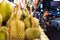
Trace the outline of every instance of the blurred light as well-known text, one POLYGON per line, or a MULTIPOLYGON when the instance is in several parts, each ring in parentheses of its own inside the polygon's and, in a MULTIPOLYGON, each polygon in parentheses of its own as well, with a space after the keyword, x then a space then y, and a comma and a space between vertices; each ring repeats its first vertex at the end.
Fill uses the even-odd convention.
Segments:
POLYGON ((43 8, 43 4, 40 4, 40 8, 43 8))
POLYGON ((58 7, 57 10, 58 11, 59 11, 58 7))
POLYGON ((60 0, 53 0, 56 1, 60 1, 60 0))
POLYGON ((43 10, 40 11, 43 12, 43 10))
POLYGON ((2 1, 3 0, 0 0, 0 4, 2 1))

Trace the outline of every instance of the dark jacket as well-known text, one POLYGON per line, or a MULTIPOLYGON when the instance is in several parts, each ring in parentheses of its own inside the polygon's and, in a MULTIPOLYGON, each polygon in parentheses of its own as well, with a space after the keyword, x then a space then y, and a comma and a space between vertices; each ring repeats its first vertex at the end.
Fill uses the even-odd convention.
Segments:
POLYGON ((40 12, 41 8, 40 10, 40 3, 38 3, 36 7, 36 11, 40 12))

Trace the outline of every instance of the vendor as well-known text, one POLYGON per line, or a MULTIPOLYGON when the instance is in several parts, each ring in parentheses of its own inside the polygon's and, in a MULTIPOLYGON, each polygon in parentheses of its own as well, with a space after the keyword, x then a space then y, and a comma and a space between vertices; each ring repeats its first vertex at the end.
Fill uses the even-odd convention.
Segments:
POLYGON ((42 22, 41 21, 42 25, 43 29, 44 27, 44 31, 48 31, 47 30, 46 28, 48 24, 49 26, 48 18, 47 20, 48 12, 47 8, 46 7, 43 13, 42 22))

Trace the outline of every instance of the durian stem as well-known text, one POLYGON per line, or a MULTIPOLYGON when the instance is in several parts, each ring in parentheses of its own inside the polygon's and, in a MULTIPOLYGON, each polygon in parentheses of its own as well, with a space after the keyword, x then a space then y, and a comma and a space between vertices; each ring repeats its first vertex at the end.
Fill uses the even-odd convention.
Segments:
POLYGON ((15 9, 15 16, 14 14, 15 19, 19 19, 18 13, 19 9, 19 5, 17 5, 15 9))
POLYGON ((11 14, 10 19, 14 17, 15 8, 14 10, 13 8, 11 14))
POLYGON ((33 22, 32 19, 33 21, 32 16, 32 6, 30 6, 30 12, 31 22, 32 28, 33 26, 33 22))
POLYGON ((25 6, 25 8, 28 15, 29 15, 28 10, 25 6))
POLYGON ((18 4, 18 0, 15 0, 16 2, 17 3, 13 2, 16 4, 15 11, 15 16, 14 14, 15 19, 19 19, 18 12, 20 9, 20 4, 18 4))

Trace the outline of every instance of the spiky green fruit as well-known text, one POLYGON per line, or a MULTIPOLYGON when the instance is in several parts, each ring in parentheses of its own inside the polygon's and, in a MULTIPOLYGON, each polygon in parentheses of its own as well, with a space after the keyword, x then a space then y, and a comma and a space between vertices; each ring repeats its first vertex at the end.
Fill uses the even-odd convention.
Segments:
POLYGON ((10 28, 11 26, 10 30, 11 36, 11 40, 24 40, 25 36, 25 26, 23 22, 19 20, 12 20, 9 25, 10 28))
POLYGON ((31 27, 31 21, 29 16, 28 19, 27 17, 24 21, 25 24, 25 28, 27 28, 31 27))
POLYGON ((32 22, 31 21, 31 17, 26 18, 24 21, 26 29, 27 28, 31 27, 33 25, 33 27, 35 27, 39 28, 39 23, 37 19, 33 17, 32 20, 32 22), (33 22, 33 24, 32 23, 33 22))
POLYGON ((9 39, 12 40, 24 40, 25 36, 25 26, 23 22, 21 21, 20 20, 18 15, 19 11, 18 9, 19 7, 17 5, 15 9, 14 7, 15 11, 14 9, 14 13, 13 17, 9 18, 14 20, 10 20, 9 24, 8 22, 9 32, 9 36, 10 34, 9 39))
POLYGON ((32 19, 33 25, 32 23, 33 27, 38 27, 39 29, 39 20, 33 17, 32 19))
POLYGON ((26 39, 28 40, 39 39, 40 39, 40 30, 37 28, 29 28, 27 29, 25 35, 26 33, 26 39))
POLYGON ((0 40, 7 40, 8 35, 8 31, 6 26, 2 26, 1 28, 0 26, 0 40))
POLYGON ((4 23, 6 21, 7 21, 10 16, 12 8, 11 4, 8 2, 1 2, 0 5, 0 14, 2 15, 4 23))

